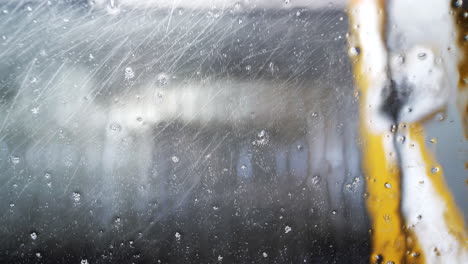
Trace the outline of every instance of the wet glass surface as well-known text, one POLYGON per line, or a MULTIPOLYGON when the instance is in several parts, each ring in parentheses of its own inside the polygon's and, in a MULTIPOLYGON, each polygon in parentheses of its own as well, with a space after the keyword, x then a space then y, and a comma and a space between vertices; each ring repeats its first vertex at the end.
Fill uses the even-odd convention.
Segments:
POLYGON ((194 4, 135 6, 112 1, 5 1, 0 4, 0 238, 0 260, 22 263, 296 263, 367 263, 370 255, 369 221, 365 208, 365 181, 360 164, 357 100, 347 45, 348 19, 341 1, 322 4, 282 1, 274 5, 244 1, 214 5, 194 4))

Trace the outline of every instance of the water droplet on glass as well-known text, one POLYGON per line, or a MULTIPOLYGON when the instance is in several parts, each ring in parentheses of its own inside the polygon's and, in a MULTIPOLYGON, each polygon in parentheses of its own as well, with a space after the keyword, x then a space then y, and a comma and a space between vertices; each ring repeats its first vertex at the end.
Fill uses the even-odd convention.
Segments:
POLYGON ((218 261, 222 261, 223 259, 224 258, 220 255, 218 255, 218 258, 217 256, 218 261))
POLYGON ((35 254, 37 256, 35 257, 42 258, 41 252, 40 254, 39 252, 35 254))
POLYGON ((435 174, 436 173, 440 170, 439 169, 438 167, 435 167, 431 168, 431 173, 435 174))
POLYGON ((179 158, 176 156, 172 156, 171 158, 172 162, 177 163, 179 162, 179 158))
POLYGON ((86 259, 82 259, 80 263, 81 264, 89 264, 88 260, 86 259))
POLYGON ((175 235, 176 240, 179 241, 180 241, 181 237, 181 234, 178 232, 176 232, 175 235))
POLYGON ((120 124, 113 122, 115 123, 111 123, 109 127, 111 130, 117 133, 121 131, 121 127, 120 124))
POLYGON ((31 109, 31 113, 34 115, 37 115, 39 112, 39 107, 35 107, 31 109))
POLYGON ((387 184, 386 182, 384 186, 386 186, 384 187, 388 189, 392 188, 391 184, 387 182, 387 184))
POLYGON ((47 171, 44 175, 45 180, 46 179, 50 179, 51 178, 51 174, 48 172, 47 171))
POLYGON ((456 8, 457 7, 458 9, 458 7, 462 7, 463 3, 463 0, 456 0, 454 4, 456 8))
POLYGON ((358 47, 351 47, 349 51, 350 55, 353 56, 358 56, 360 53, 360 48, 358 47))
POLYGON ((162 73, 157 76, 157 84, 159 87, 163 87, 167 86, 169 82, 169 78, 167 74, 163 73, 162 73))
POLYGON ((269 69, 271 74, 273 75, 279 70, 277 66, 276 66, 274 62, 270 62, 269 65, 269 69))
POLYGON ((243 170, 247 169, 246 165, 241 165, 240 169, 241 168, 243 170))
POLYGON ((428 141, 433 144, 437 143, 437 140, 434 138, 432 138, 428 141))
POLYGON ((36 240, 37 238, 38 237, 36 232, 32 232, 30 235, 30 236, 32 240, 36 240))
POLYGON ((407 139, 403 136, 399 136, 398 139, 398 140, 402 145, 405 141, 407 139))
POLYGON ((125 75, 124 73, 125 80, 129 80, 133 78, 134 78, 135 74, 132 68, 130 67, 126 67, 125 70, 125 75))
POLYGON ((425 60, 427 56, 427 54, 423 52, 422 52, 417 55, 418 57, 418 59, 423 60, 425 60))
POLYGON ((268 257, 268 254, 265 252, 263 252, 262 255, 264 258, 268 257))
POLYGON ((20 162, 20 158, 17 156, 10 156, 10 161, 11 163, 16 165, 17 164, 20 162))
POLYGON ((320 180, 320 176, 316 175, 314 176, 313 176, 311 180, 312 184, 317 185, 319 184, 320 180))
POLYGON ((284 229, 285 233, 288 233, 292 231, 292 228, 290 226, 286 226, 284 229))
POLYGON ((79 203, 81 199, 81 194, 78 192, 73 192, 72 197, 75 203, 79 203))
POLYGON ((268 144, 269 140, 269 136, 267 132, 265 130, 262 130, 257 134, 257 138, 255 142, 254 141, 254 145, 263 146, 267 144, 268 144))

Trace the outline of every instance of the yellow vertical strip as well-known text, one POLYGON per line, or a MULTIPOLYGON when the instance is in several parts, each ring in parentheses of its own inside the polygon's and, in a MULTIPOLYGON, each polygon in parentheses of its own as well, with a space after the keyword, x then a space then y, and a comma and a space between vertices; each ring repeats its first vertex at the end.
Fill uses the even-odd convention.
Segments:
POLYGON ((352 46, 355 52, 350 56, 353 62, 354 76, 360 95, 360 133, 362 141, 362 165, 366 180, 368 193, 367 200, 367 207, 371 218, 372 226, 371 234, 372 240, 372 246, 371 263, 404 263, 406 252, 406 236, 400 211, 400 202, 401 192, 400 173, 393 148, 392 139, 395 135, 390 133, 390 121, 386 131, 374 125, 379 121, 372 118, 378 118, 379 105, 383 102, 373 101, 371 94, 375 94, 375 89, 381 89, 382 84, 379 68, 373 75, 371 67, 380 65, 373 65, 373 56, 380 56, 384 58, 381 62, 380 68, 386 68, 385 29, 385 1, 371 0, 353 0, 349 9, 351 36, 350 40, 357 42, 352 46), (364 30, 362 23, 374 23, 378 25, 375 32, 364 30), (376 21, 364 21, 364 19, 370 20, 374 16, 376 21), (370 15, 361 12, 376 12, 370 15), (366 37, 375 41, 367 40, 366 37))

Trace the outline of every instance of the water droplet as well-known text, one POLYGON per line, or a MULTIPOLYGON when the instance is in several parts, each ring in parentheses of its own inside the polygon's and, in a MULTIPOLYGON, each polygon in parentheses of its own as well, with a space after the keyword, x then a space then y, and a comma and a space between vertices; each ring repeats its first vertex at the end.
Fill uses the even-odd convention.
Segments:
POLYGON ((317 185, 320 183, 320 176, 318 175, 314 175, 316 176, 313 176, 311 180, 312 184, 317 185))
POLYGON ((213 210, 217 211, 219 208, 218 206, 213 206, 213 210))
POLYGON ((10 161, 11 163, 16 165, 17 164, 20 162, 20 158, 17 156, 10 156, 10 161))
POLYGON ((36 240, 38 236, 36 232, 32 232, 30 235, 30 236, 32 240, 36 240))
POLYGON ((159 87, 163 87, 167 86, 169 82, 169 78, 167 74, 163 73, 162 73, 157 76, 157 84, 159 87))
POLYGON ((262 255, 264 258, 268 257, 268 254, 265 252, 263 252, 262 255))
POLYGON ((391 184, 387 182, 386 184, 385 182, 385 188, 389 189, 392 188, 391 184))
POLYGON ((277 66, 276 66, 274 62, 270 62, 268 68, 269 66, 270 73, 273 75, 279 70, 277 66))
POLYGON ((405 141, 407 139, 403 136, 399 136, 398 139, 398 140, 402 145, 405 141))
POLYGON ((437 122, 438 121, 440 122, 444 120, 445 120, 445 116, 444 113, 438 113, 435 118, 437 122))
POLYGON ((383 260, 383 256, 379 254, 377 255, 375 255, 374 258, 378 263, 381 263, 383 260))
POLYGON ((135 74, 132 68, 130 67, 126 67, 125 70, 125 76, 124 74, 125 80, 129 80, 133 78, 134 78, 135 74))
POLYGON ((39 107, 35 107, 31 109, 31 113, 34 115, 37 115, 39 112, 39 107))
POLYGON ((456 8, 457 7, 458 9, 458 7, 462 7, 463 3, 463 0, 456 0, 454 4, 456 8))
POLYGON ((181 234, 178 232, 176 232, 175 235, 176 240, 179 241, 180 241, 181 237, 181 234))
POLYGON ((172 162, 177 163, 179 162, 179 158, 176 156, 172 156, 171 158, 172 162))
POLYGON ((292 228, 290 226, 286 226, 284 229, 285 233, 288 233, 292 231, 292 228))
POLYGON ((80 263, 81 264, 89 264, 88 260, 86 259, 82 259, 80 263))
POLYGON ((41 253, 37 252, 35 255, 37 256, 35 257, 41 258, 42 258, 42 257, 41 253))
POLYGON ((417 55, 418 57, 418 59, 423 60, 425 60, 427 56, 427 54, 423 52, 422 52, 417 55))
POLYGON ((72 197, 75 203, 79 203, 81 199, 81 194, 78 192, 73 192, 72 197))
POLYGON ((440 170, 439 169, 438 167, 435 167, 431 168, 431 173, 435 174, 436 173, 440 170))
POLYGON ((244 170, 248 168, 244 165, 240 165, 242 166, 240 167, 243 171, 244 170))
POLYGON ((267 144, 268 144, 269 140, 269 136, 267 132, 265 130, 261 130, 257 135, 256 142, 255 140, 253 145, 263 146, 267 144))
POLYGON ((12 208, 16 205, 13 203, 11 203, 9 204, 10 208, 12 208))
POLYGON ((350 55, 353 56, 358 56, 360 53, 360 48, 358 47, 351 47, 349 51, 350 55))
POLYGON ((337 213, 337 211, 336 210, 332 210, 331 214, 332 213, 334 215, 338 214, 337 213))
POLYGON ((51 178, 51 174, 48 172, 47 171, 44 175, 45 180, 46 179, 50 179, 51 178))
POLYGON ((143 118, 142 117, 138 117, 135 119, 139 122, 142 122, 143 120, 143 118))
POLYGON ((223 259, 224 258, 220 255, 219 254, 217 258, 218 260, 219 261, 221 262, 223 259))
POLYGON ((432 138, 428 141, 433 144, 437 143, 437 140, 434 138, 432 138))
POLYGON ((289 4, 291 0, 283 0, 285 5, 289 4))
POLYGON ((121 131, 121 127, 120 124, 113 122, 115 123, 111 123, 109 127, 111 130, 117 133, 121 131))

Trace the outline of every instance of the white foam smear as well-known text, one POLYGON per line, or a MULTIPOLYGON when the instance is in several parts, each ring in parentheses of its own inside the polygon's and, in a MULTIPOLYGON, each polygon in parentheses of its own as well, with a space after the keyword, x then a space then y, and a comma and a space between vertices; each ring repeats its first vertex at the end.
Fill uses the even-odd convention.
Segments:
MULTIPOLYGON (((456 100, 457 82, 458 78, 457 69, 457 56, 454 21, 448 1, 435 0, 429 2, 425 1, 390 1, 388 8, 389 48, 394 60, 391 66, 392 77, 401 89, 407 89, 408 94, 400 116, 400 122, 417 122, 434 113, 446 107, 449 102, 453 104, 456 100)), ((408 225, 413 229, 425 254, 426 263, 465 263, 468 259, 468 251, 464 241, 460 241, 450 229, 447 222, 450 217, 446 215, 447 202, 436 189, 432 177, 441 177, 436 173, 437 167, 430 169, 432 165, 423 159, 423 154, 417 142, 410 140, 399 147, 403 180, 402 209, 408 225)))

